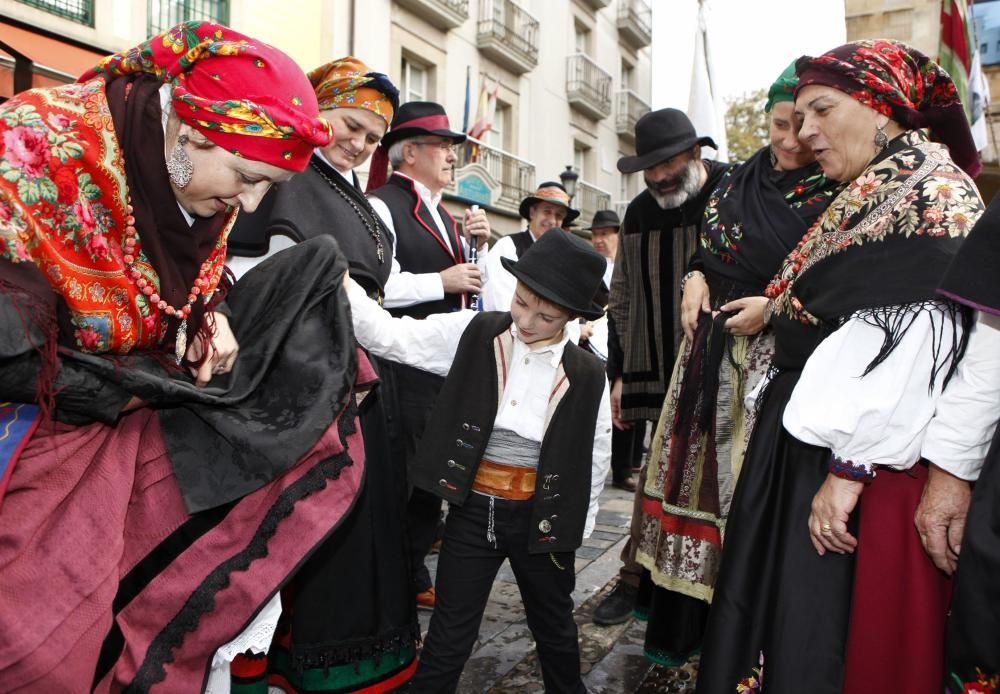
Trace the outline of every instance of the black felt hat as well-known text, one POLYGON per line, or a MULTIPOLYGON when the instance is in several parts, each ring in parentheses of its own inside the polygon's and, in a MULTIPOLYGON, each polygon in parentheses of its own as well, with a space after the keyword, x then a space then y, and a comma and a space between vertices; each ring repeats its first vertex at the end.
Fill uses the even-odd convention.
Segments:
POLYGON ((443 106, 434 102, 408 102, 401 105, 395 114, 389 131, 382 139, 382 145, 386 150, 393 144, 401 140, 421 135, 434 135, 451 139, 453 143, 458 144, 465 142, 467 136, 463 133, 452 131, 447 114, 443 106))
POLYGON ((621 223, 619 218, 616 212, 612 210, 598 210, 594 216, 591 225, 583 229, 590 231, 596 228, 611 228, 620 229, 621 223))
POLYGON ((595 297, 602 284, 607 264, 606 260, 587 243, 574 235, 557 229, 551 229, 530 245, 518 261, 501 257, 501 264, 516 278, 542 298, 565 309, 573 314, 592 320, 599 318, 604 314, 603 308, 595 301, 595 297))
POLYGON ((665 161, 679 153, 692 148, 696 145, 705 145, 718 149, 713 140, 706 136, 699 137, 687 115, 681 111, 670 107, 644 114, 637 122, 635 128, 636 155, 623 157, 618 160, 617 167, 621 173, 631 173, 640 171, 665 161))

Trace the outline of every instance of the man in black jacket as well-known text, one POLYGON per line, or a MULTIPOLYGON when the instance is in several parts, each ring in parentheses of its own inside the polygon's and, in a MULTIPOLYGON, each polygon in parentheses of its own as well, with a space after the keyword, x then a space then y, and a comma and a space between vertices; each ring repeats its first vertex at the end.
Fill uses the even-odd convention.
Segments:
MULTIPOLYGON (((476 263, 468 261, 468 249, 458 224, 442 203, 442 191, 451 183, 456 157, 455 147, 465 141, 466 135, 452 131, 443 106, 429 102, 409 102, 401 106, 380 146, 386 152, 393 171, 386 184, 370 192, 370 203, 394 238, 392 270, 386 284, 384 305, 395 316, 409 316, 420 319, 432 314, 455 311, 468 306, 469 294, 481 291, 480 272, 476 263)), ((389 434, 394 456, 409 467, 443 381, 438 376, 398 364, 382 362, 381 373, 391 406, 389 434)), ((411 561, 418 606, 431 609, 435 606, 435 591, 423 561, 434 541, 441 510, 441 500, 417 488, 412 490, 407 511, 411 561)), ((486 255, 486 242, 491 231, 484 211, 465 211, 464 232, 474 238, 483 259, 486 255)))
MULTIPOLYGON (((701 146, 717 147, 710 137, 699 137, 687 116, 679 110, 668 108, 645 114, 635 125, 637 155, 622 157, 617 164, 622 174, 642 171, 647 188, 629 203, 624 217, 613 275, 609 305, 609 344, 608 375, 612 382, 611 403, 613 420, 617 429, 639 429, 637 436, 643 436, 647 421, 658 422, 681 336, 680 296, 695 253, 698 233, 707 201, 728 166, 701 158, 701 146)), ((641 490, 646 480, 642 473, 632 517, 632 537, 622 554, 623 565, 618 585, 595 610, 593 620, 600 625, 623 623, 633 611, 642 569, 635 560, 641 490)))

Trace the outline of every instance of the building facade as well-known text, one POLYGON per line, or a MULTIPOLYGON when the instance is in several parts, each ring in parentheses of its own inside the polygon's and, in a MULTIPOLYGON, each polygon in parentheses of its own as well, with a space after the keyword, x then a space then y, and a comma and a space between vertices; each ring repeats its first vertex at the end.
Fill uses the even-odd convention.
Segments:
POLYGON ((400 88, 402 100, 431 100, 444 104, 455 130, 474 125, 482 90, 496 97, 491 129, 460 151, 455 182, 446 195, 446 204, 457 212, 474 203, 489 211, 496 234, 512 233, 523 226, 517 216, 518 202, 544 180, 556 180, 570 166, 579 177, 573 205, 581 208, 586 223, 597 209, 622 208, 642 187, 641 175, 621 176, 615 167, 619 156, 634 153, 633 127, 650 103, 652 22, 650 0, 288 0, 284 3, 256 3, 245 0, 0 0, 0 97, 14 93, 14 77, 31 73, 34 86, 70 79, 105 54, 137 43, 147 36, 186 18, 213 18, 284 49, 307 70, 335 57, 353 54, 391 77, 400 88))

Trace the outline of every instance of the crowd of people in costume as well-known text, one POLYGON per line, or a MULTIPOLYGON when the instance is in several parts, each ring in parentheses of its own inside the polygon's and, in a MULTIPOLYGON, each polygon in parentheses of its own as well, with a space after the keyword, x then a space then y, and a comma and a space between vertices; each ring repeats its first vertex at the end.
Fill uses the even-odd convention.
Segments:
POLYGON ((465 137, 436 102, 403 102, 391 80, 352 55, 304 71, 280 50, 219 24, 190 21, 104 60, 73 83, 21 92, 0 106, 0 314, 4 322, 0 353, 0 690, 14 692, 456 692, 501 564, 514 571, 548 692, 585 692, 573 599, 576 551, 594 529, 605 482, 635 495, 620 575, 592 615, 599 626, 646 618, 645 653, 652 662, 675 666, 699 655, 698 693, 1000 692, 1000 449, 994 442, 1000 411, 999 203, 985 206, 973 181, 982 166, 950 75, 921 52, 893 40, 858 41, 792 62, 768 91, 769 141, 744 163, 721 163, 701 156, 714 143, 675 108, 648 112, 635 125, 636 154, 618 160, 622 174, 641 172, 647 186, 619 216, 602 209, 581 229, 571 195, 557 181, 544 181, 519 205, 525 231, 495 239, 488 212, 472 205, 457 220, 443 203, 465 137), (437 539, 441 551, 433 580, 424 561, 437 539), (417 609, 433 610, 422 634, 417 609), (368 164, 367 192, 354 171, 368 164))

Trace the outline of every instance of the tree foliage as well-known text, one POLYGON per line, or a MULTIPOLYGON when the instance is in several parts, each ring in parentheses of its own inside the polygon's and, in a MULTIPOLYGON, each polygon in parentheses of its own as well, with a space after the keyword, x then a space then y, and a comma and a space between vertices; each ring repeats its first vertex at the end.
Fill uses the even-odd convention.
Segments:
POLYGON ((767 90, 759 89, 739 97, 728 99, 725 120, 730 162, 743 162, 769 141, 769 118, 764 109, 767 99, 767 90))

